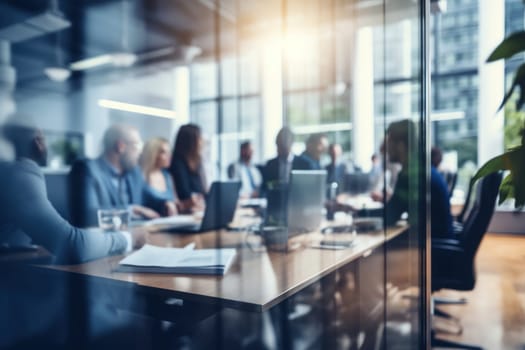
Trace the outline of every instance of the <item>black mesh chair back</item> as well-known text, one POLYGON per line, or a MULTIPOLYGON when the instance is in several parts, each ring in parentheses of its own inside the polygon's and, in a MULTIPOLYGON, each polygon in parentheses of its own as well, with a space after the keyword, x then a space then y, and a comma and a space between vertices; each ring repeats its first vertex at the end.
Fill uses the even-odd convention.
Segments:
POLYGON ((477 184, 473 194, 472 207, 464 221, 463 231, 459 235, 459 240, 452 239, 432 239, 432 290, 447 289, 461 290, 466 291, 474 288, 476 278, 475 269, 475 255, 485 234, 493 214, 498 193, 502 177, 502 173, 494 173, 483 178, 477 184))
POLYGON ((494 212, 497 197, 502 178, 502 173, 498 172, 489 175, 481 179, 476 189, 476 191, 469 214, 464 220, 463 227, 463 232, 461 236, 461 244, 468 255, 474 256, 488 227, 494 212))

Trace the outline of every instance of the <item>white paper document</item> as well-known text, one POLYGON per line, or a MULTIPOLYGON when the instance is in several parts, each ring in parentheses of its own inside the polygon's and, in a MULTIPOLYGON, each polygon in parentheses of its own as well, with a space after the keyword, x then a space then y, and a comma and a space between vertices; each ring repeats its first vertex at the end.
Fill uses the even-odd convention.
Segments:
POLYGON ((193 245, 189 245, 184 248, 176 248, 160 247, 146 244, 145 246, 120 261, 117 271, 126 272, 176 273, 179 274, 199 274, 224 275, 232 263, 236 254, 236 250, 231 248, 215 249, 193 249, 193 245))
POLYGON ((365 209, 373 210, 374 209, 379 209, 383 207, 383 205, 381 202, 377 202, 373 200, 370 196, 366 195, 362 196, 358 196, 349 198, 346 200, 346 204, 347 204, 358 210, 365 209))
POLYGON ((174 215, 176 216, 164 217, 149 220, 144 222, 144 226, 158 226, 156 225, 163 226, 178 226, 195 224, 199 222, 193 215, 174 215))

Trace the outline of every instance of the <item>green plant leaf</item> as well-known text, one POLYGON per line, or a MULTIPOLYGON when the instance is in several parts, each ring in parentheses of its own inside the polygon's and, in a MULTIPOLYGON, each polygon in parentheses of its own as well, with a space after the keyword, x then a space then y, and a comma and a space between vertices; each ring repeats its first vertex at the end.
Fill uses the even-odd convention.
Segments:
POLYGON ((506 199, 510 198, 514 198, 514 186, 512 178, 512 174, 508 174, 503 180, 500 186, 499 193, 499 198, 498 205, 501 205, 506 199))
POLYGON ((503 40, 492 52, 487 59, 487 62, 491 62, 496 61, 500 59, 507 59, 511 57, 520 52, 525 51, 525 31, 519 31, 513 33, 503 40))
POLYGON ((511 159, 510 154, 518 151, 522 148, 518 148, 512 151, 508 151, 500 155, 493 158, 488 161, 479 169, 471 180, 471 186, 479 179, 488 175, 495 172, 503 170, 510 170, 511 166, 511 159))
POLYGON ((515 88, 518 86, 520 87, 520 95, 516 103, 516 108, 518 111, 522 107, 525 102, 525 63, 518 68, 512 84, 505 96, 501 104, 498 109, 498 111, 502 109, 509 99, 510 99, 515 88))
POLYGON ((471 188, 477 180, 492 173, 503 170, 510 170, 510 174, 505 177, 500 186, 500 195, 499 204, 503 203, 507 198, 515 198, 515 208, 517 209, 525 206, 525 144, 510 150, 501 155, 493 158, 483 165, 475 174, 470 183, 471 188))
POLYGON ((512 179, 514 187, 515 208, 522 208, 525 204, 525 147, 523 144, 519 149, 513 151, 509 154, 510 160, 512 179))

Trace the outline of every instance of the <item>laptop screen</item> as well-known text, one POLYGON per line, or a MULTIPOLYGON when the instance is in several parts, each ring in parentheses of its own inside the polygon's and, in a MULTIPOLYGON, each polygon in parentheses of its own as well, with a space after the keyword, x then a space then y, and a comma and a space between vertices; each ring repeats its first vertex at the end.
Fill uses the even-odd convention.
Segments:
POLYGON ((217 182, 212 183, 210 190, 206 198, 206 206, 204 215, 201 226, 201 230, 204 231, 218 229, 226 227, 233 219, 239 194, 241 183, 238 181, 217 182))
POLYGON ((323 211, 326 192, 326 181, 327 173, 323 170, 292 170, 290 184, 289 183, 287 223, 291 235, 318 230, 321 224, 323 217, 323 211))

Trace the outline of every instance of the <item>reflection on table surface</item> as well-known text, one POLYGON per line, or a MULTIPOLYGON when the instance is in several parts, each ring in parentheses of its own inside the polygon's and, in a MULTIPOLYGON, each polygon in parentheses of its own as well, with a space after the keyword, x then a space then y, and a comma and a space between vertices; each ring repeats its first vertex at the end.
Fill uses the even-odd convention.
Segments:
MULTIPOLYGON (((123 256, 113 256, 75 266, 45 266, 53 269, 135 284, 150 291, 163 292, 174 297, 183 297, 189 300, 201 302, 219 302, 224 306, 254 311, 263 311, 267 309, 330 273, 364 255, 385 242, 403 233, 407 228, 406 224, 373 232, 326 234, 314 232, 297 236, 291 239, 297 248, 288 252, 258 251, 249 248, 246 243, 247 231, 231 231, 221 230, 198 234, 149 233, 146 243, 166 247, 182 247, 190 243, 195 243, 195 249, 206 248, 231 247, 237 248, 236 259, 225 276, 182 275, 114 272, 123 256), (319 249, 318 245, 323 240, 353 240, 354 243, 345 249, 319 249)), ((249 216, 246 211, 239 210, 233 223, 239 226, 253 221, 253 216, 249 216)))
POLYGON ((369 194, 352 195, 346 194, 342 194, 337 197, 339 202, 350 206, 358 210, 365 209, 378 209, 383 208, 383 203, 379 202, 373 200, 369 194))

